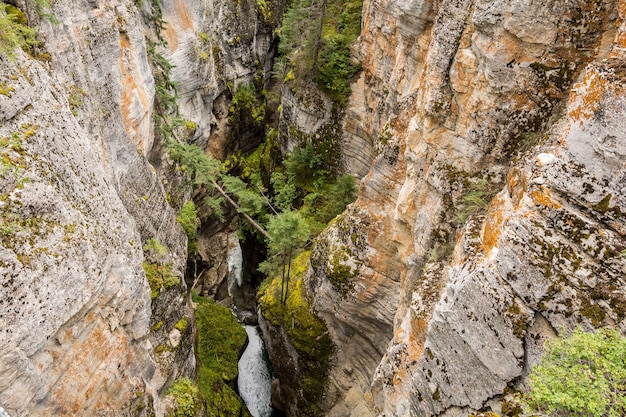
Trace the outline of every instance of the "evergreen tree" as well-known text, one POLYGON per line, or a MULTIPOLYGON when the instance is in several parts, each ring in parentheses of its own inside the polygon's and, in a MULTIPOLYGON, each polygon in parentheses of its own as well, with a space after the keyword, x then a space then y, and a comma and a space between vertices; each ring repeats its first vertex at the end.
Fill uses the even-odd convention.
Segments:
POLYGON ((310 232, 309 228, 305 220, 299 212, 295 211, 286 211, 272 217, 269 221, 267 230, 268 234, 267 242, 268 240, 269 255, 268 260, 262 263, 260 267, 260 271, 269 275, 279 272, 281 273, 281 304, 285 305, 289 291, 289 284, 291 261, 294 255, 303 248, 308 240, 310 232))

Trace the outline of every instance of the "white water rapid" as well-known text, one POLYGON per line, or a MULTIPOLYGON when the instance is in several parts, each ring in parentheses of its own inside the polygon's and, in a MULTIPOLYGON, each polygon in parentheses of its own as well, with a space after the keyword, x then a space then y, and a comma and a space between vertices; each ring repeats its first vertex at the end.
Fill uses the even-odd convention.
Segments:
POLYGON ((245 325, 244 327, 248 335, 249 341, 248 346, 239 361, 238 368, 239 372, 238 381, 238 385, 239 393, 253 417, 271 417, 273 414, 273 410, 270 404, 271 400, 271 389, 272 375, 265 357, 264 346, 257 327, 245 325))
POLYGON ((242 284, 243 274, 243 253, 236 234, 232 233, 229 237, 229 249, 227 254, 228 276, 227 286, 229 296, 234 297, 237 290, 242 284))

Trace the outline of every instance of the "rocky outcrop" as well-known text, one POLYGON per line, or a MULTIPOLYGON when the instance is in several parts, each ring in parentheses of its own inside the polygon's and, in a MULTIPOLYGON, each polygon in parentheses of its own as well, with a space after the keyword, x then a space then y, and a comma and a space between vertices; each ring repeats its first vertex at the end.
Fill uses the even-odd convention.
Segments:
POLYGON ((541 340, 579 324, 584 327, 619 326, 624 332, 623 287, 623 229, 621 225, 623 166, 619 161, 624 150, 622 118, 622 29, 615 31, 624 19, 622 2, 560 2, 526 1, 494 2, 452 0, 437 2, 365 2, 363 32, 357 49, 364 69, 354 88, 347 112, 352 139, 372 143, 378 154, 363 183, 355 206, 325 232, 318 243, 319 263, 312 262, 313 305, 327 323, 338 352, 328 389, 327 415, 455 416, 490 407, 497 411, 507 386, 515 388, 540 355, 541 340), (328 267, 347 272, 345 284, 337 286, 328 267), (366 243, 357 251, 353 249, 355 239, 366 243))

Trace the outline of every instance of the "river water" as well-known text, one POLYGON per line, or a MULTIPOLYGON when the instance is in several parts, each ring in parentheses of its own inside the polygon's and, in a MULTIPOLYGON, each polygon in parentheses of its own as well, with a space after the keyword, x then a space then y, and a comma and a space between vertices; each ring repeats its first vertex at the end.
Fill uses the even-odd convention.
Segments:
POLYGON ((273 377, 268 361, 267 353, 257 327, 247 325, 243 326, 247 333, 249 341, 247 347, 239 361, 238 368, 239 372, 238 381, 238 389, 241 396, 253 417, 270 417, 274 416, 271 404, 271 384, 273 377))

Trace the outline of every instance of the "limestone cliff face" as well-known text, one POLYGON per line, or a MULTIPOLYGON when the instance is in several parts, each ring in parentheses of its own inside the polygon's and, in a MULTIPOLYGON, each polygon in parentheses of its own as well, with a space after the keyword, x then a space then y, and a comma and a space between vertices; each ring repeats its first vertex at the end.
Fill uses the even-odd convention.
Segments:
MULTIPOLYGON (((2 62, 2 81, 10 91, 1 97, 1 136, 9 142, 3 149, 2 214, 2 341, 0 403, 13 416, 91 414, 118 415, 126 409, 130 413, 164 413, 157 394, 169 376, 192 372, 194 366, 190 335, 178 343, 183 349, 177 362, 155 363, 156 340, 150 332, 153 304, 143 268, 143 244, 152 237, 168 247, 167 261, 180 278, 185 266, 186 237, 175 219, 176 213, 166 202, 163 186, 144 156, 151 149, 154 82, 148 64, 140 14, 133 4, 59 2, 54 9, 59 25, 40 20, 42 45, 49 58, 39 61, 22 53, 16 63, 2 62)), ((184 281, 164 294, 177 309, 171 321, 191 314, 183 298, 184 281)))
POLYGON ((394 2, 377 0, 364 3, 363 32, 357 49, 364 69, 356 83, 346 114, 346 143, 368 143, 378 154, 362 183, 358 201, 322 236, 312 257, 311 297, 319 314, 326 320, 337 347, 337 360, 330 378, 326 407, 328 415, 459 416, 488 407, 498 410, 506 387, 516 388, 541 353, 541 341, 562 328, 616 326, 624 331, 624 225, 624 102, 624 2, 451 0, 394 2), (347 285, 334 272, 349 270, 347 285))
MULTIPOLYGON (((11 416, 88 415, 163 415, 169 406, 159 398, 175 377, 194 374, 192 311, 185 298, 186 235, 176 221, 177 209, 168 205, 164 184, 175 194, 177 182, 161 152, 161 144, 154 141, 155 83, 150 62, 150 44, 157 42, 156 13, 147 2, 119 1, 63 1, 55 2, 51 12, 59 22, 57 26, 37 16, 30 3, 16 2, 27 14, 33 26, 38 25, 41 44, 33 56, 20 52, 15 62, 0 60, 0 130, 2 163, 0 173, 1 236, 0 253, 0 349, 0 403, 11 416), (168 248, 160 263, 170 266, 180 283, 151 293, 142 264, 148 260, 142 247, 151 238, 168 248), (175 326, 182 319, 188 320, 189 326, 175 326)), ((210 135, 225 118, 229 99, 218 99, 227 89, 227 81, 245 82, 267 63, 272 33, 267 24, 257 23, 256 2, 163 2, 161 13, 166 22, 162 34, 170 48, 162 51, 176 66, 173 76, 178 81, 182 116, 197 123, 196 142, 206 145, 210 135), (241 18, 233 25, 233 14, 241 18)), ((214 147, 219 150, 225 146, 218 141, 214 147)))

